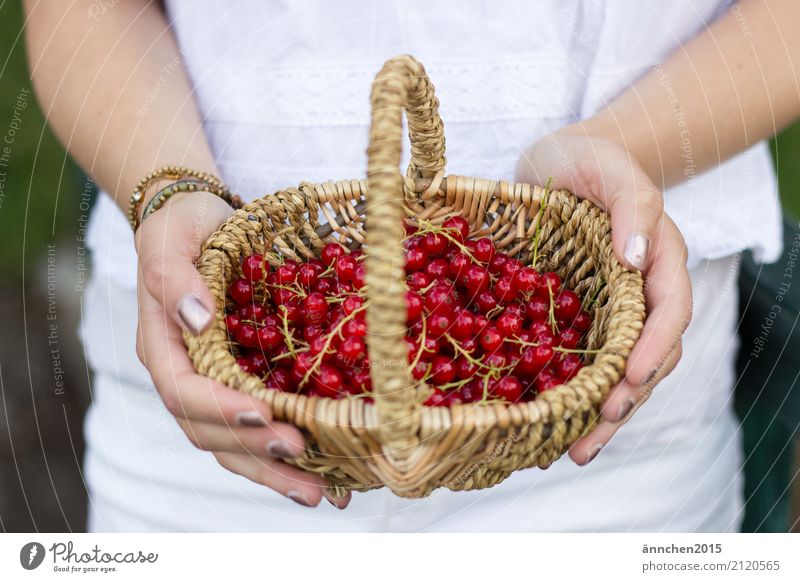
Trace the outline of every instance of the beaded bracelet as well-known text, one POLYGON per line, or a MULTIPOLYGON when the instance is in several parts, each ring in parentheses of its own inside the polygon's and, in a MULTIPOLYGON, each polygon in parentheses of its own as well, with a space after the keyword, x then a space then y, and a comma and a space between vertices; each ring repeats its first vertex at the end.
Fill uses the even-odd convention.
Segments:
POLYGON ((135 232, 145 217, 161 207, 169 197, 178 192, 187 191, 207 191, 220 197, 236 209, 242 207, 242 201, 237 195, 233 195, 222 183, 219 179, 210 174, 182 167, 172 166, 165 166, 144 177, 136 187, 130 200, 128 218, 132 228, 135 232), (159 191, 148 203, 141 220, 138 217, 138 212, 147 189, 151 186, 153 182, 161 179, 167 179, 173 181, 170 185, 159 191))
POLYGON ((241 207, 241 201, 238 196, 232 194, 225 188, 218 188, 198 180, 178 180, 161 189, 158 193, 149 200, 142 214, 140 224, 151 214, 162 207, 165 202, 173 195, 182 192, 206 191, 218 196, 235 208, 241 207))

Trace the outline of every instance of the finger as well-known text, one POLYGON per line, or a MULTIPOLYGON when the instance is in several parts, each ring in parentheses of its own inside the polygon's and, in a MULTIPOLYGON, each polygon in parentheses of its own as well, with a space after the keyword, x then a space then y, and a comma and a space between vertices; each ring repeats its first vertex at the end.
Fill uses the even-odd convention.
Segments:
POLYGON ((172 201, 143 222, 137 234, 139 259, 143 275, 142 279, 149 292, 165 309, 169 316, 184 329, 197 335, 211 323, 216 304, 193 262, 201 245, 229 214, 230 207, 214 194, 194 193, 190 196, 172 201))
POLYGON ((320 502, 324 498, 340 509, 345 509, 351 498, 349 491, 344 497, 334 497, 328 490, 328 483, 319 476, 288 465, 275 459, 256 457, 244 454, 226 453, 219 453, 215 455, 220 464, 227 469, 259 484, 265 485, 299 504, 310 507, 316 507, 320 502))
POLYGON ((577 464, 583 466, 594 460, 597 456, 616 433, 628 420, 649 398, 652 393, 651 391, 645 391, 627 417, 623 421, 617 422, 612 422, 605 420, 601 421, 589 434, 581 438, 572 445, 569 450, 569 457, 577 464))
POLYGON ((304 452, 305 444, 302 435, 298 429, 287 424, 274 422, 263 428, 249 427, 231 427, 199 421, 194 421, 178 418, 177 422, 194 446, 204 451, 219 452, 248 453, 258 456, 268 455, 274 458, 295 458, 304 452))
POLYGON ((649 383, 644 386, 634 386, 623 380, 611 390, 602 410, 603 420, 587 435, 581 438, 570 447, 569 456, 575 462, 581 466, 591 462, 616 433, 636 412, 650 397, 655 386, 674 369, 681 356, 679 345, 673 352, 649 383))
POLYGON ((633 348, 626 364, 626 379, 631 385, 643 386, 659 370, 678 344, 691 319, 692 311, 691 283, 686 266, 686 249, 682 238, 677 228, 669 218, 665 216, 663 233, 656 239, 653 262, 647 274, 645 289, 645 297, 648 314, 641 334, 633 348))
POLYGON ((139 338, 137 342, 142 362, 150 373, 153 381, 166 407, 173 416, 231 426, 265 426, 272 418, 270 407, 264 402, 245 393, 228 387, 207 377, 196 374, 183 343, 180 330, 176 324, 168 318, 161 306, 141 284, 139 290, 139 338))
POLYGON ((543 138, 523 154, 517 165, 516 177, 519 181, 543 184, 549 179, 554 188, 567 188, 580 197, 588 199, 609 213, 612 227, 612 244, 616 255, 623 264, 641 271, 646 270, 649 262, 651 241, 657 231, 663 212, 663 196, 640 165, 623 146, 610 140, 565 134, 557 132, 543 138))
POLYGON ((632 410, 636 406, 643 396, 652 392, 655 387, 675 369, 683 354, 682 343, 678 342, 672 349, 658 369, 648 381, 643 384, 633 384, 624 380, 612 388, 603 404, 602 414, 603 418, 611 422, 618 422, 627 418, 632 410))

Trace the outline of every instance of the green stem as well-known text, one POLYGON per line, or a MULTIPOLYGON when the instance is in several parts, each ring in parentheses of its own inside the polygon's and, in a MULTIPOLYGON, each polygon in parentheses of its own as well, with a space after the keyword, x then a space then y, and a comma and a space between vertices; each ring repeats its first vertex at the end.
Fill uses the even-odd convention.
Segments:
POLYGON ((607 282, 601 277, 597 288, 591 296, 592 297, 586 296, 590 298, 589 299, 585 306, 581 307, 586 311, 589 311, 598 298, 600 293, 605 286, 607 282))
POLYGON ((345 323, 355 317, 360 312, 364 311, 367 306, 366 302, 365 304, 348 314, 339 322, 335 328, 331 330, 327 337, 322 349, 317 355, 299 385, 302 387, 307 383, 312 374, 318 370, 322 362, 325 355, 330 348, 334 337, 339 334, 345 323))
POLYGON ((534 235, 533 244, 534 245, 531 266, 535 269, 539 258, 538 253, 543 215, 549 199, 551 185, 552 183, 552 177, 550 177, 544 187, 544 191, 539 209, 537 210, 535 231, 534 235))
POLYGON ((601 351, 597 349, 593 350, 583 349, 571 349, 559 347, 552 347, 553 351, 565 353, 588 354, 595 354, 601 351))
POLYGON ((555 335, 559 333, 557 322, 555 318, 554 307, 554 298, 552 289, 550 285, 547 286, 548 289, 549 299, 550 300, 548 317, 552 332, 555 335))
POLYGON ((296 358, 296 352, 292 338, 292 335, 288 327, 288 316, 287 318, 288 309, 283 305, 281 305, 281 312, 282 328, 281 330, 285 340, 290 353, 293 358, 296 358))

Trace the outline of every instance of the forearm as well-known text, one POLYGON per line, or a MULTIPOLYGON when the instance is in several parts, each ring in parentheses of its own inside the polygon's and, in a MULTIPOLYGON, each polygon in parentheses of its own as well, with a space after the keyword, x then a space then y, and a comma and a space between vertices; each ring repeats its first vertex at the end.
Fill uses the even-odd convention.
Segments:
POLYGON ((719 163, 751 145, 776 133, 800 114, 800 39, 795 30, 800 18, 800 3, 796 0, 744 0, 697 37, 680 49, 597 114, 581 123, 568 127, 566 131, 611 139, 625 146, 642 165, 655 184, 664 187, 686 180, 694 174, 719 163))
POLYGON ((53 130, 81 167, 114 197, 119 206, 126 212, 132 190, 142 176, 162 165, 179 164, 216 174, 214 159, 203 132, 201 119, 174 39, 158 2, 143 0, 125 0, 104 13, 98 21, 90 16, 88 1, 26 0, 28 53, 34 86, 43 109, 53 130))

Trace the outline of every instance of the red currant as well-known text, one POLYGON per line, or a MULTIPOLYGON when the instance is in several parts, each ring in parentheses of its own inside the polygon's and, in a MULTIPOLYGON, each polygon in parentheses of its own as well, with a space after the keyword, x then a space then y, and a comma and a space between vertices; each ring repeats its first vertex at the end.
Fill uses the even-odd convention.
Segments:
POLYGON ((542 322, 546 321, 549 316, 549 302, 538 296, 534 296, 528 301, 526 308, 526 314, 529 320, 536 322, 537 321, 542 322))
POLYGON ((425 272, 434 279, 443 279, 449 275, 449 263, 444 259, 432 259, 425 267, 425 272))
POLYGON ((431 378, 432 382, 438 385, 446 384, 452 382, 456 376, 456 367, 452 359, 446 356, 436 356, 433 360, 431 367, 431 378))
POLYGON ((523 392, 523 388, 520 380, 513 376, 507 376, 498 380, 490 385, 490 392, 496 397, 513 403, 520 400, 523 392))
POLYGON ((343 377, 340 371, 330 364, 321 363, 318 370, 312 377, 313 386, 321 396, 332 397, 337 397, 343 389, 343 377))
POLYGON ((252 301, 254 288, 251 283, 243 278, 235 280, 229 287, 229 295, 234 302, 240 305, 246 304, 252 301))
POLYGON ((230 314, 225 317, 225 323, 228 333, 232 336, 236 336, 236 335, 241 327, 242 323, 241 319, 237 315, 233 314, 230 314))
POLYGON ((424 300, 426 309, 431 313, 452 313, 455 302, 453 289, 447 286, 439 284, 431 288, 425 295, 424 300))
POLYGON ((433 313, 428 320, 428 331, 432 337, 437 338, 444 336, 448 331, 452 324, 452 316, 448 313, 433 313))
POLYGON ((406 252, 406 259, 405 268, 407 273, 424 270, 428 262, 428 256, 426 251, 420 246, 410 248, 406 252))
POLYGON ((298 270, 297 280, 304 288, 310 288, 314 286, 318 280, 319 272, 317 268, 310 264, 302 264, 298 270))
POLYGON ((407 318, 408 322, 413 322, 417 320, 421 317, 423 309, 423 299, 419 294, 413 291, 406 292, 407 318))
POLYGON ((267 352, 273 351, 284 343, 284 337, 282 333, 278 328, 271 326, 266 326, 259 329, 257 335, 257 345, 263 350, 267 352))
POLYGON ((505 312, 497 320, 496 325, 498 332, 503 336, 507 338, 518 336, 522 329, 523 321, 521 317, 514 313, 505 312))
POLYGON ((561 385, 562 383, 557 376, 547 370, 540 372, 535 381, 535 387, 538 392, 542 392, 553 389, 561 385))
POLYGON ((557 338, 557 342, 559 346, 568 349, 574 349, 578 347, 581 339, 581 334, 575 328, 566 328, 561 330, 557 338))
POLYGON ((258 337, 256 327, 250 324, 242 324, 236 336, 236 339, 238 343, 245 347, 256 347, 258 344, 258 337))
POLYGON ((524 293, 535 292, 539 278, 537 273, 532 267, 523 267, 516 272, 513 279, 515 288, 520 292, 524 293))
POLYGON ((494 352, 502 345, 503 337, 494 326, 489 326, 481 332, 480 341, 481 346, 488 352, 494 352))
POLYGON ((512 276, 504 275, 499 278, 495 284, 494 294, 501 303, 507 303, 517 299, 518 291, 514 284, 512 276))
POLYGON ((367 349, 366 344, 363 338, 358 336, 351 336, 344 339, 338 347, 338 353, 341 355, 347 366, 353 367, 359 365, 361 361, 363 361, 367 354, 367 349))
POLYGON ((564 289, 555 298, 554 311, 556 318, 572 322, 580 311, 581 305, 578 297, 572 290, 564 289))
POLYGON ((469 222, 464 218, 460 216, 453 216, 445 221, 442 226, 448 230, 448 234, 459 242, 463 244, 469 235, 469 222))
POLYGON ((350 282, 354 280, 356 265, 357 267, 356 260, 350 255, 341 257, 335 262, 334 269, 340 282, 350 282))
POLYGON ((590 329, 592 321, 591 316, 585 311, 581 311, 575 318, 573 322, 573 327, 580 331, 587 331, 590 329))
POLYGON ((478 366, 473 362, 462 356, 456 360, 456 371, 459 378, 464 379, 474 378, 478 371, 478 366))
POLYGON ((548 272, 540 276, 537 285, 536 294, 548 301, 550 301, 551 293, 554 298, 556 296, 561 285, 561 281, 558 275, 552 272, 548 272))
POLYGON ((437 256, 442 254, 448 246, 448 239, 441 234, 433 232, 429 232, 424 236, 423 243, 424 248, 430 256, 437 256))
POLYGON ((254 254, 245 258, 242 264, 242 270, 243 278, 249 281, 261 281, 264 275, 264 257, 258 254, 254 254))
POLYGON ((458 281, 463 281, 469 269, 472 265, 472 261, 468 255, 459 251, 454 254, 450 259, 448 266, 448 271, 451 277, 458 281))
POLYGON ((320 257, 323 264, 329 267, 333 265, 336 260, 346 255, 347 253, 346 249, 341 245, 337 243, 329 243, 324 245, 320 254, 320 257))
POLYGON ((469 268, 465 276, 464 285, 469 292, 474 296, 478 294, 481 291, 488 289, 490 282, 490 274, 485 268, 477 265, 474 265, 469 268))
POLYGON ((492 259, 495 253, 495 247, 490 238, 482 238, 475 241, 474 247, 472 251, 473 256, 479 261, 483 263, 489 263, 492 259))
POLYGON ((463 340, 473 336, 474 330, 473 330, 475 318, 469 311, 461 310, 457 315, 452 325, 450 333, 454 339, 463 340))
POLYGON ((407 282, 408 286, 411 290, 418 291, 425 288, 430 285, 431 281, 430 277, 425 273, 421 271, 417 271, 410 274, 407 278, 407 282))
POLYGON ((293 284, 297 278, 298 268, 291 264, 284 264, 276 269, 274 273, 274 278, 275 284, 285 286, 293 284))
POLYGON ((486 314, 494 309, 498 306, 498 301, 494 294, 488 289, 479 292, 475 298, 475 304, 477 308, 481 313, 486 314))
POLYGON ((581 368, 582 367, 582 363, 579 357, 575 354, 564 354, 555 364, 555 370, 557 374, 562 380, 567 381, 574 377, 581 368))

